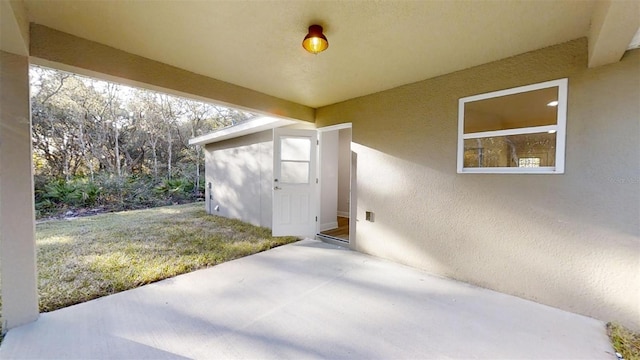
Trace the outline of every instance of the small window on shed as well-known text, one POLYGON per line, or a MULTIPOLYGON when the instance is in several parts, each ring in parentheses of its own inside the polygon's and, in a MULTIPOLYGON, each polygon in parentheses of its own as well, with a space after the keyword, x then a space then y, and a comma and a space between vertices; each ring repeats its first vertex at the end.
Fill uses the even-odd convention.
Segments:
POLYGON ((458 162, 458 173, 538 173, 556 174, 564 172, 565 139, 568 79, 562 79, 462 98, 459 101, 458 162))

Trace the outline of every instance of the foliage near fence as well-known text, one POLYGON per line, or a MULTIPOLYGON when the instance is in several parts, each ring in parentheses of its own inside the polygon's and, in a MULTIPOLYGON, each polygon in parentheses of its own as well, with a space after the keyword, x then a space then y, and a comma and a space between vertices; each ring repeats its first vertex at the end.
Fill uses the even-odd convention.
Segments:
POLYGON ((86 177, 79 177, 68 180, 61 178, 52 179, 42 176, 35 176, 35 205, 37 218, 61 216, 67 214, 77 215, 153 207, 197 201, 203 197, 204 191, 204 181, 200 181, 197 187, 195 180, 185 177, 180 177, 172 179, 155 179, 150 175, 131 175, 119 178, 107 173, 96 175, 93 180, 86 177))

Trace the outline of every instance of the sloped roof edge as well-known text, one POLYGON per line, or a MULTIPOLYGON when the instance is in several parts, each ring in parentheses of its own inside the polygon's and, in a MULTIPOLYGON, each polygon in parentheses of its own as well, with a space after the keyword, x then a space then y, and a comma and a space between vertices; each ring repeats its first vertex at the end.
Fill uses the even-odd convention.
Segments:
POLYGON ((227 127, 210 133, 193 138, 189 140, 189 145, 204 145, 255 133, 262 131, 296 123, 296 121, 264 116, 260 116, 230 127, 227 127))

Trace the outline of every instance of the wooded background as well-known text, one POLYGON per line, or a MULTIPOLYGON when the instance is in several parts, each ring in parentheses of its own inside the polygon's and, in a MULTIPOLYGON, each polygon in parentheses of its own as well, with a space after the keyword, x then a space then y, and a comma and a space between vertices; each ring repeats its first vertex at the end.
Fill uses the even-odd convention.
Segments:
POLYGON ((204 191, 202 183, 204 157, 201 147, 188 145, 188 139, 252 118, 253 114, 229 108, 107 82, 33 65, 30 70, 31 84, 32 126, 36 205, 37 214, 41 216, 73 208, 83 208, 99 206, 110 209, 138 208, 196 199, 204 191))

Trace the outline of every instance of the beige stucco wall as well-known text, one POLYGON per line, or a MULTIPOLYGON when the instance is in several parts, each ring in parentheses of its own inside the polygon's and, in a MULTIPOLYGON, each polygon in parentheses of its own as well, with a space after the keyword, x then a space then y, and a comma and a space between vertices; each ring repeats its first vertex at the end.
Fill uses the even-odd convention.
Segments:
POLYGON ((212 183, 211 195, 213 199, 211 200, 207 189, 206 209, 212 214, 242 220, 258 226, 271 227, 272 223, 272 195, 271 186, 273 175, 273 133, 271 129, 262 132, 207 145, 205 149, 205 171, 206 183, 212 183), (214 209, 218 206, 218 210, 214 209))
POLYGON ((2 287, 2 326, 4 330, 35 320, 38 315, 35 255, 34 203, 32 173, 31 133, 28 71, 29 67, 28 58, 0 51, 0 254, 1 258, 0 269, 2 287))
POLYGON ((608 321, 612 319, 640 330, 640 142, 640 50, 628 52, 620 63, 592 69, 587 69, 587 40, 582 39, 318 109, 316 122, 318 127, 344 122, 353 122, 353 151, 357 153, 358 164, 357 225, 356 246, 358 250, 420 268, 438 274, 608 321), (566 165, 565 175, 489 175, 456 173, 457 115, 458 99, 462 97, 565 77, 569 78, 566 165), (364 211, 375 212, 375 222, 365 221, 364 211))

